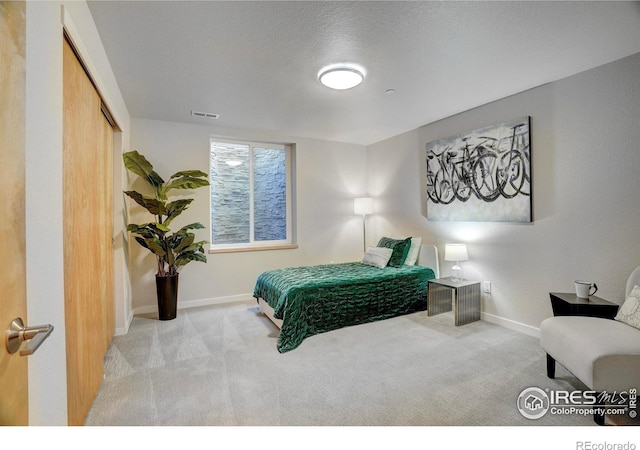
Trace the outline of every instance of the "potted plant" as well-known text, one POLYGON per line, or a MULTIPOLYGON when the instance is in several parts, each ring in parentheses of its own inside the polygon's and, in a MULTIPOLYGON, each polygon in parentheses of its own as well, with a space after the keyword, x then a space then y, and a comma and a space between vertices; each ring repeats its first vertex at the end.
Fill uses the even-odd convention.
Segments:
POLYGON ((136 191, 124 191, 125 194, 147 210, 154 217, 152 222, 141 224, 128 224, 126 229, 134 235, 137 242, 156 256, 157 263, 156 284, 159 320, 170 320, 176 318, 179 269, 192 261, 206 262, 203 245, 208 241, 195 241, 195 235, 191 230, 205 228, 201 223, 193 223, 182 227, 177 231, 171 232, 170 225, 190 204, 194 200, 181 198, 170 202, 168 196, 173 189, 194 189, 209 185, 208 174, 197 170, 178 171, 166 181, 155 172, 151 163, 142 155, 134 150, 123 154, 124 165, 130 171, 144 179, 153 188, 154 196, 146 196, 136 191))

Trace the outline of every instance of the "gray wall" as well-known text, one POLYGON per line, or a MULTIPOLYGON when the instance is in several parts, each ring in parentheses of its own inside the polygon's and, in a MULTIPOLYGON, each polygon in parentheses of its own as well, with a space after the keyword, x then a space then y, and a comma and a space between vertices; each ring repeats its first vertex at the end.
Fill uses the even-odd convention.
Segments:
MULTIPOLYGON (((549 291, 572 291, 574 279, 594 280, 600 288, 598 296, 620 303, 623 299, 625 282, 631 271, 640 264, 640 80, 640 53, 630 57, 476 108, 373 145, 368 149, 369 191, 376 199, 377 213, 372 219, 375 234, 422 235, 423 242, 437 244, 442 255, 445 243, 462 241, 468 244, 470 261, 464 263, 467 278, 492 281, 493 289, 491 295, 483 294, 483 318, 536 335, 541 321, 552 314, 548 296, 549 291), (426 220, 425 144, 429 142, 522 116, 531 116, 531 146, 533 177, 533 224, 455 222, 434 222, 426 220)), ((451 264, 442 261, 442 275, 447 275, 451 264)))

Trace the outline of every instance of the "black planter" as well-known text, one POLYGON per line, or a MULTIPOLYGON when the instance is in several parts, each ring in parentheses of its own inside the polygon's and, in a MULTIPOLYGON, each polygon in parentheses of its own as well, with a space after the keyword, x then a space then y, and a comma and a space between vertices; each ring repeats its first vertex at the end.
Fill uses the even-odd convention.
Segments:
POLYGON ((164 276, 164 277, 156 275, 156 284, 159 320, 171 320, 176 318, 177 312, 178 288, 178 282, 179 274, 171 276, 164 276))

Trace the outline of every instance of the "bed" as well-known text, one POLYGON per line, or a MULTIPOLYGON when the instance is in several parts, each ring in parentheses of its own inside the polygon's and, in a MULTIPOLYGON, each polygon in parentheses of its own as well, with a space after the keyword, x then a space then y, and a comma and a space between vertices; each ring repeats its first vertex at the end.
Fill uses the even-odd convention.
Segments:
POLYGON ((340 328, 384 319, 425 310, 427 305, 428 280, 439 277, 438 253, 436 246, 420 245, 415 264, 409 265, 377 267, 360 262, 353 262, 277 269, 261 273, 256 282, 253 295, 257 300, 261 313, 265 314, 280 330, 276 349, 281 353, 295 349, 308 337, 340 328))

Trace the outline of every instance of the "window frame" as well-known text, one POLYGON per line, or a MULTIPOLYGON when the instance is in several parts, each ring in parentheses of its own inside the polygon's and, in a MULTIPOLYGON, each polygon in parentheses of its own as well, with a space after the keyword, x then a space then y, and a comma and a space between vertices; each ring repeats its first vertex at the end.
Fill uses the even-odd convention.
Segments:
POLYGON ((213 239, 213 213, 211 205, 212 201, 210 187, 209 194, 209 216, 210 230, 209 235, 210 239, 208 253, 222 253, 299 248, 296 243, 294 230, 295 224, 293 217, 294 211, 294 182, 295 144, 279 142, 259 141, 210 136, 209 141, 209 176, 211 176, 211 151, 214 143, 225 143, 239 145, 247 145, 249 149, 249 198, 250 206, 249 210, 250 222, 249 242, 239 243, 214 244, 213 239), (285 150, 285 176, 286 184, 285 188, 286 218, 285 222, 286 230, 286 238, 281 240, 255 241, 255 211, 254 180, 255 174, 254 151, 257 148, 285 150))

